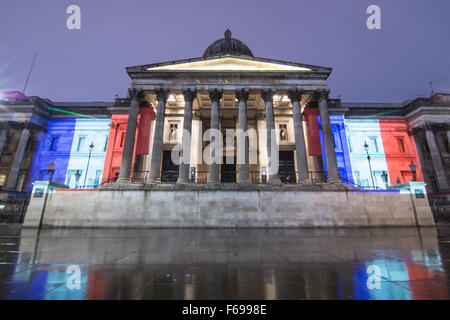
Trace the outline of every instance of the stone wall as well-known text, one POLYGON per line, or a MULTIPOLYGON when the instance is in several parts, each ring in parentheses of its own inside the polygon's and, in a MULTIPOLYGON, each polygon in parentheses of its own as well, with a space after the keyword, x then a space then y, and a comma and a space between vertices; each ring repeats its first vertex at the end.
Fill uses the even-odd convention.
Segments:
POLYGON ((107 190, 102 191, 60 191, 48 194, 44 210, 44 200, 32 198, 24 223, 24 227, 38 227, 43 212, 42 226, 71 227, 217 227, 223 228, 236 227, 362 227, 389 226, 435 226, 427 198, 417 199, 411 194, 328 191, 270 190, 183 190, 107 190))

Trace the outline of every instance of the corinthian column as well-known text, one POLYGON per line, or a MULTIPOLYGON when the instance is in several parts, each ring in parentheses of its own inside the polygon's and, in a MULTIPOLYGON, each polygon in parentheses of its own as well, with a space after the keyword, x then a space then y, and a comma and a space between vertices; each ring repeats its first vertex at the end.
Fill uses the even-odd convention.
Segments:
POLYGON ((239 131, 237 136, 238 140, 238 156, 239 176, 238 183, 245 184, 249 184, 249 142, 247 132, 247 105, 246 105, 249 95, 249 89, 239 89, 241 90, 236 90, 235 95, 239 102, 238 125, 239 131))
POLYGON ((7 182, 6 187, 7 190, 11 190, 16 191, 17 183, 18 178, 24 155, 26 147, 27 146, 30 134, 30 131, 28 127, 25 127, 22 131, 18 146, 17 146, 12 165, 9 173, 7 182))
POLYGON ((192 114, 193 102, 196 97, 196 91, 191 89, 187 89, 183 91, 185 103, 184 114, 183 131, 182 144, 182 150, 180 155, 179 176, 177 183, 182 184, 189 183, 190 160, 191 156, 191 147, 192 125, 192 114))
POLYGON ((430 125, 426 125, 425 130, 425 134, 428 145, 431 155, 433 165, 435 170, 436 176, 439 186, 440 191, 447 190, 449 189, 449 184, 447 178, 445 169, 436 139, 432 129, 430 125))
POLYGON ((5 129, 7 128, 1 130, 0 139, 0 158, 1 158, 3 151, 4 148, 7 140, 8 130, 9 129, 5 129))
POLYGON ((270 90, 262 90, 262 97, 265 102, 266 123, 267 149, 268 160, 269 176, 269 184, 282 184, 278 174, 279 168, 279 154, 273 154, 272 152, 278 153, 278 149, 276 140, 273 101, 273 96, 275 92, 269 89, 270 90), (275 148, 271 149, 273 145, 275 148))
POLYGON ((328 106, 328 98, 329 90, 322 90, 316 91, 316 97, 319 101, 319 109, 321 121, 323 136, 325 151, 326 162, 328 175, 328 182, 340 182, 339 174, 338 170, 333 136, 331 126, 329 115, 328 106))
POLYGON ((154 135, 151 160, 150 177, 150 182, 161 182, 161 158, 163 145, 163 141, 165 118, 165 111, 167 99, 169 91, 162 88, 154 91, 157 95, 158 104, 154 135))
MULTIPOLYGON (((223 94, 222 90, 216 89, 209 90, 209 95, 212 103, 211 108, 211 120, 210 129, 219 131, 219 104, 223 94)), ((219 162, 218 156, 220 155, 220 151, 217 146, 222 145, 215 140, 215 144, 212 140, 211 143, 215 148, 211 148, 210 160, 209 173, 208 183, 215 184, 219 183, 219 167, 218 160, 219 162)), ((216 138, 213 134, 211 140, 216 138)))
POLYGON ((140 101, 143 97, 143 93, 142 90, 138 90, 134 88, 133 89, 129 89, 129 93, 131 100, 128 119, 124 146, 120 171, 117 183, 130 183, 130 175, 131 167, 133 160, 132 158, 134 149, 138 115, 139 115, 140 111, 140 101))
POLYGON ((303 128, 301 111, 300 106, 300 102, 302 95, 302 91, 297 89, 293 89, 288 91, 288 96, 291 101, 293 110, 294 129, 296 149, 298 176, 298 182, 307 182, 309 179, 308 165, 307 161, 306 148, 303 128))

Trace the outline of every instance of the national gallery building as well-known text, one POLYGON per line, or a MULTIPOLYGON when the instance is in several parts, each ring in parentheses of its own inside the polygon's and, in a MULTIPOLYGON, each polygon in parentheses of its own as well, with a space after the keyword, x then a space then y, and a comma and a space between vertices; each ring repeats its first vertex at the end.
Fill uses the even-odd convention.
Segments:
POLYGON ((326 67, 255 57, 250 49, 227 30, 222 38, 212 43, 201 57, 125 68, 132 82, 127 97, 110 102, 55 102, 37 97, 26 97, 18 93, 4 93, 0 98, 0 118, 2 129, 0 136, 0 181, 5 192, 33 192, 24 223, 30 226, 51 225, 55 226, 258 227, 424 225, 434 225, 433 217, 447 217, 449 204, 450 156, 450 95, 438 94, 401 103, 346 103, 338 99, 330 99, 327 80, 333 69, 326 67))

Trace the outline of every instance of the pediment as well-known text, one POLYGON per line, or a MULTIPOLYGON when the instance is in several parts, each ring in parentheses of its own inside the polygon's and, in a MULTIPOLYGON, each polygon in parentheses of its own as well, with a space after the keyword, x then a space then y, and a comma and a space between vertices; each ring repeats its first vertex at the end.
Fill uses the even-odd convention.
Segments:
POLYGON ((220 57, 222 58, 208 59, 198 61, 180 62, 171 64, 147 66, 146 71, 222 71, 241 71, 256 72, 260 71, 271 72, 269 71, 278 72, 309 72, 313 69, 293 64, 287 64, 251 59, 247 59, 235 57, 220 57))

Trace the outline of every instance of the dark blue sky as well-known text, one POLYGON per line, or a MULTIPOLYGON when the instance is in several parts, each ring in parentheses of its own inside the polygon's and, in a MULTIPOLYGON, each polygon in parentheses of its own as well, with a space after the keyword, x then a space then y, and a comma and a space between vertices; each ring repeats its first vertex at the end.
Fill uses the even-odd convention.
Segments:
POLYGON ((115 93, 124 96, 131 82, 124 70, 128 66, 201 56, 208 45, 222 36, 226 28, 230 28, 234 37, 246 43, 256 56, 333 67, 333 72, 329 80, 332 98, 340 94, 344 101, 377 102, 391 101, 396 102, 429 95, 431 91, 428 83, 432 81, 436 92, 450 92, 450 0, 444 0, 280 0, 276 1, 248 0, 177 0, 152 1, 136 0, 41 0, 37 1, 15 0, 0 0, 0 90, 22 90, 34 53, 39 53, 26 93, 61 101, 113 100, 115 93), (366 26, 366 9, 371 4, 380 5, 382 12, 382 30, 369 31, 366 26), (82 29, 71 31, 66 28, 66 8, 72 4, 80 5, 82 12, 82 29))

